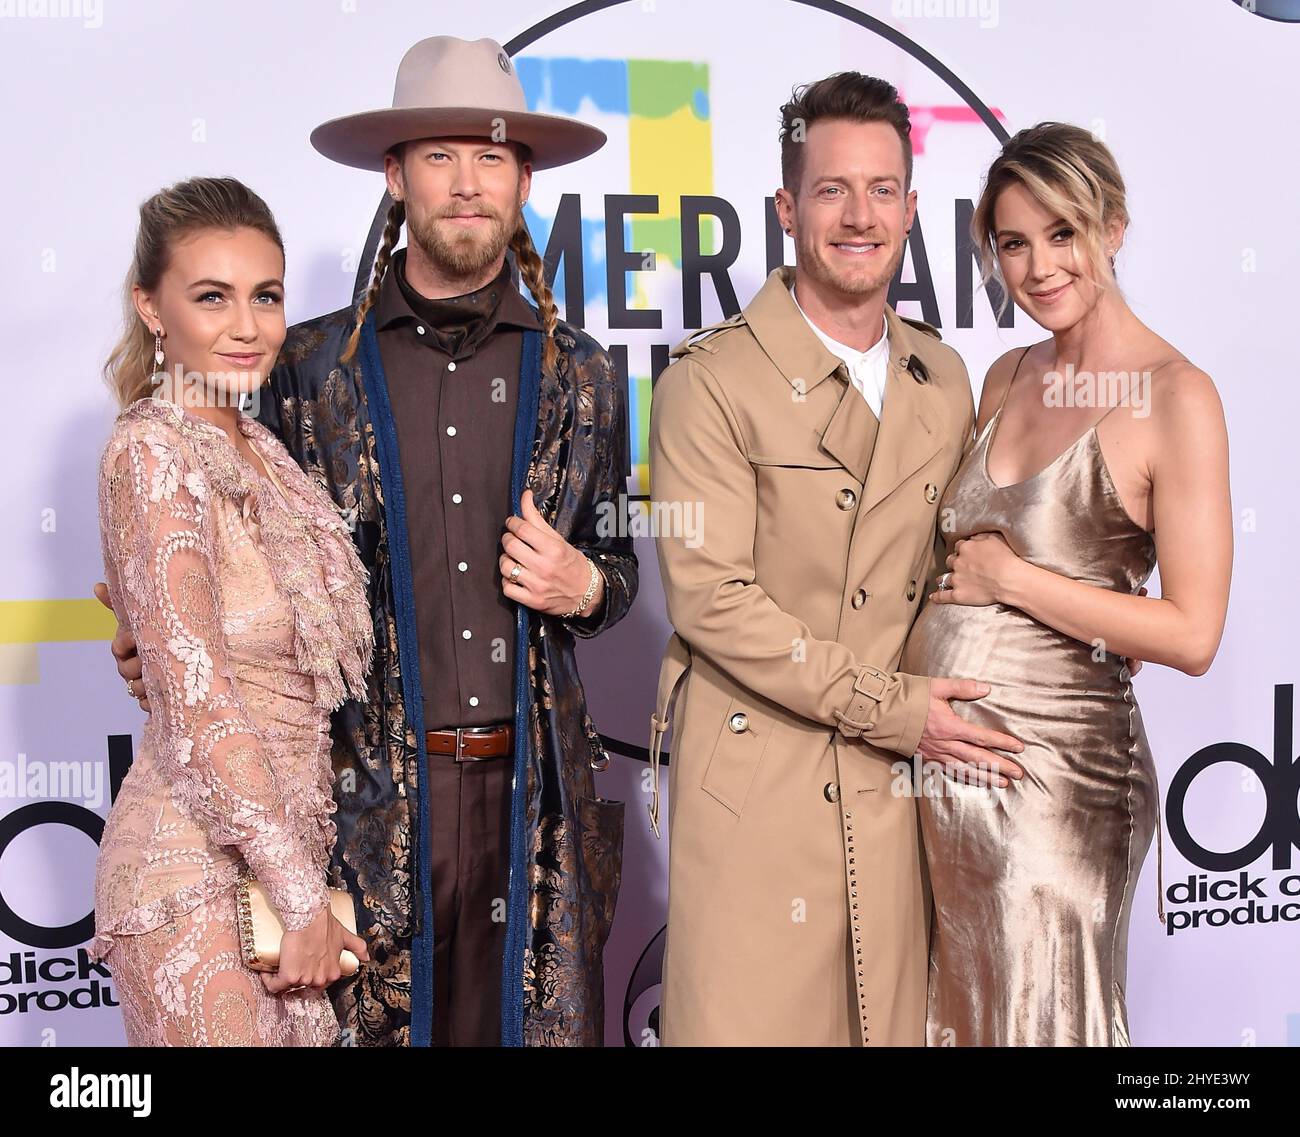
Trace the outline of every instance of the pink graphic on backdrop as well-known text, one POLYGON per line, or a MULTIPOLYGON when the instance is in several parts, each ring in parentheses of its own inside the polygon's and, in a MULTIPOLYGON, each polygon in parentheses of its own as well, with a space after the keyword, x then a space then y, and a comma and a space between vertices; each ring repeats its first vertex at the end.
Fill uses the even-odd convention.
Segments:
MULTIPOLYGON (((976 111, 965 105, 913 105, 908 103, 911 117, 911 136, 914 154, 920 155, 925 153, 925 144, 929 130, 937 123, 949 123, 974 124, 982 121, 976 111)), ((999 108, 989 107, 990 111, 1000 123, 1005 123, 1005 115, 999 108)))

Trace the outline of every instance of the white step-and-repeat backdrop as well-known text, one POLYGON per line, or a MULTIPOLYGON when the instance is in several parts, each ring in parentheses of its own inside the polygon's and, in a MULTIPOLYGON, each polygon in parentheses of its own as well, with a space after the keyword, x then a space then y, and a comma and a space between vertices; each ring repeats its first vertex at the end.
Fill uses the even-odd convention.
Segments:
MULTIPOLYGON (((1300 24, 1283 19, 1288 0, 1243 6, 1224 0, 857 0, 639 0, 566 9, 513 0, 483 6, 403 0, 231 0, 219 5, 140 0, 0 0, 0 82, 5 112, 4 271, 0 280, 8 475, 0 481, 6 554, 0 562, 0 1044, 119 1044, 123 1039, 112 976, 87 960, 96 840, 144 721, 109 659, 112 625, 90 594, 102 574, 95 511, 95 467, 115 410, 98 372, 119 325, 118 297, 141 201, 161 186, 195 174, 238 176, 268 200, 285 232, 291 321, 338 308, 350 298, 383 187, 380 177, 328 163, 307 144, 311 127, 335 115, 389 105, 396 66, 409 44, 434 33, 498 39, 515 56, 533 108, 580 116, 607 131, 609 144, 583 163, 537 174, 527 214, 539 249, 554 237, 583 272, 556 280, 562 310, 615 352, 630 385, 633 495, 646 493, 646 437, 652 379, 683 332, 734 311, 793 250, 769 213, 778 179, 777 110, 796 84, 849 68, 889 78, 911 106, 919 213, 895 299, 900 312, 930 320, 964 356, 976 385, 998 353, 1042 336, 1023 314, 999 328, 962 234, 982 174, 1007 134, 1046 118, 1082 124, 1109 143, 1128 182, 1132 221, 1117 272, 1134 311, 1215 378, 1227 409, 1237 552, 1226 635, 1213 669, 1201 679, 1149 665, 1135 682, 1162 782, 1168 924, 1157 921, 1153 848, 1138 886, 1131 933, 1128 1003, 1134 1044, 1300 1045, 1300 765, 1293 723, 1297 620, 1297 282, 1300 278, 1299 166, 1293 120, 1300 99, 1300 24), (726 275, 700 277, 697 255, 718 252, 726 275), (625 249, 655 257, 609 276, 625 249), (627 303, 607 306, 610 281, 627 303)), ((645 742, 659 655, 668 633, 652 543, 641 537, 641 598, 623 624, 579 654, 594 715, 614 758, 600 792, 629 803, 623 887, 607 955, 608 1043, 643 1044, 657 1007, 667 855, 646 824, 645 742)))

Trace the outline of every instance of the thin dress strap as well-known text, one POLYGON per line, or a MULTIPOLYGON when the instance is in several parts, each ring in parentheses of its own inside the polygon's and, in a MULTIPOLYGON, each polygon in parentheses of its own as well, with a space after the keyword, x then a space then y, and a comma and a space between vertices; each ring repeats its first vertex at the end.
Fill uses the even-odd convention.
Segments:
POLYGON ((997 408, 984 427, 982 435, 985 441, 986 451, 991 449, 993 437, 997 430, 996 424, 1000 418, 1000 413, 1004 406, 1012 386, 1024 359, 1033 345, 1028 345, 1023 350, 1017 362, 1011 377, 1008 381, 1001 400, 997 408))
POLYGON ((1033 345, 1028 345, 1023 350, 1021 355, 1017 361, 1015 368, 1012 375, 1007 384, 995 415, 1000 412, 1005 403, 1023 361, 1026 356, 1033 345))

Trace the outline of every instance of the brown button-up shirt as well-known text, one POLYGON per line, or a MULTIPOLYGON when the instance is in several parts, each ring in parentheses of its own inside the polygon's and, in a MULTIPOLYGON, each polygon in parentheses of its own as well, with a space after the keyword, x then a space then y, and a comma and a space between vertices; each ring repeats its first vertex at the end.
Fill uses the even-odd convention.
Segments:
POLYGON ((489 724, 513 720, 514 615, 500 585, 498 561, 505 521, 511 513, 510 470, 524 328, 540 329, 540 321, 512 282, 508 262, 493 282, 463 296, 431 301, 415 292, 405 278, 405 250, 398 250, 382 283, 376 305, 379 347, 396 426, 405 496, 426 729, 489 724))

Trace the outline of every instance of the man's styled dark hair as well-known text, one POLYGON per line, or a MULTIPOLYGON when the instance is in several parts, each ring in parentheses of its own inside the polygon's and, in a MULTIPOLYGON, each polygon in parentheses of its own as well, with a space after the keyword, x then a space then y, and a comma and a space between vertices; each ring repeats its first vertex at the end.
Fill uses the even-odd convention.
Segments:
POLYGON ((904 192, 910 191, 913 163, 910 135, 910 113, 907 105, 900 100, 896 88, 885 80, 850 71, 837 73, 794 89, 791 101, 782 106, 780 132, 782 184, 792 194, 796 193, 803 174, 804 147, 807 131, 816 121, 840 119, 855 122, 886 122, 894 127, 902 143, 905 165, 904 192))

